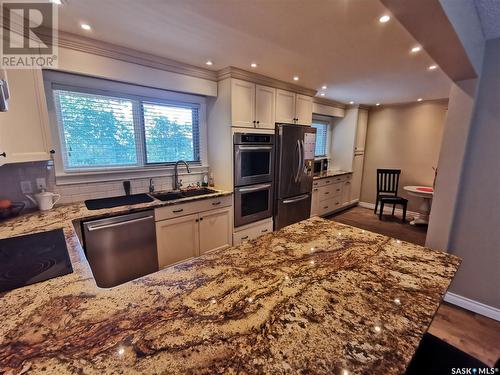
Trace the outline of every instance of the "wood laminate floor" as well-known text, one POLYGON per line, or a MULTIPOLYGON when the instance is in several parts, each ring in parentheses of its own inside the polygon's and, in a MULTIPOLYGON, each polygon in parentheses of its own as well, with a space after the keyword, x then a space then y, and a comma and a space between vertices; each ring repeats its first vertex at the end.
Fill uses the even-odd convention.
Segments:
MULTIPOLYGON (((438 310, 428 332, 461 350, 475 357, 489 366, 493 366, 500 357, 500 322, 463 309, 447 303, 443 303, 438 310)), ((378 215, 373 214, 373 210, 357 206, 333 215, 327 218, 343 223, 420 245, 425 245, 426 227, 403 224, 399 217, 384 216, 384 220, 379 222, 378 215)))

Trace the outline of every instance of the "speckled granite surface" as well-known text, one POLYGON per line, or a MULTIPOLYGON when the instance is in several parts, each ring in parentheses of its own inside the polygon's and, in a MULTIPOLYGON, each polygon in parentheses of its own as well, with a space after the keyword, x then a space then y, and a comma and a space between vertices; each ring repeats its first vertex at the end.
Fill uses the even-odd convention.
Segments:
POLYGON ((326 171, 328 172, 323 172, 319 175, 318 176, 314 176, 313 179, 316 180, 331 177, 339 176, 348 174, 352 174, 352 172, 348 171, 326 171))
POLYGON ((456 257, 316 217, 229 249, 215 252, 111 289, 99 289, 96 285, 70 221, 83 216, 81 205, 73 205, 50 212, 45 216, 35 215, 0 225, 0 237, 64 226, 75 273, 0 295, 0 373, 88 374, 247 373, 401 374, 413 355, 460 263, 456 257))

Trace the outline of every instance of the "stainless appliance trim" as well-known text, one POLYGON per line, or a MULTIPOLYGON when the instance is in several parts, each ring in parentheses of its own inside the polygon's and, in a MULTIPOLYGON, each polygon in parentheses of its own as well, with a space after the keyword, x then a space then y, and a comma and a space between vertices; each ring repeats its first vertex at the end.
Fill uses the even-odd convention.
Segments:
POLYGON ((97 285, 102 288, 109 288, 151 273, 158 271, 158 263, 155 226, 153 209, 139 212, 124 214, 102 219, 90 220, 82 223, 85 253, 97 285))
POLYGON ((239 193, 240 192, 245 192, 243 193, 249 192, 263 190, 270 188, 273 185, 269 184, 260 184, 258 185, 254 185, 250 187, 242 187, 238 188, 239 193))
POLYGON ((235 227, 237 227, 254 222, 273 216, 273 183, 267 184, 261 184, 253 186, 243 187, 236 187, 234 191, 234 223, 235 227), (241 213, 242 207, 242 195, 258 191, 263 191, 267 189, 267 202, 268 206, 266 210, 261 211, 254 213, 250 215, 243 216, 241 213))
POLYGON ((298 197, 290 199, 286 199, 282 201, 285 204, 294 203, 302 200, 307 199, 309 198, 309 194, 305 194, 298 197))
POLYGON ((248 133, 236 133, 234 136, 234 187, 243 186, 267 182, 271 182, 274 177, 274 135, 268 135, 248 133), (251 174, 247 176, 242 176, 243 171, 242 164, 242 155, 244 152, 269 153, 269 161, 266 167, 268 172, 259 174, 251 174), (254 141, 244 141, 242 140, 245 136, 262 138, 264 136, 269 140, 264 142, 254 141))
POLYGON ((257 150, 255 151, 262 150, 272 150, 273 146, 272 145, 266 146, 255 146, 239 145, 235 145, 241 150, 257 150))
POLYGON ((123 223, 131 224, 131 223, 154 219, 154 216, 148 216, 144 217, 130 220, 122 220, 114 222, 114 223, 102 225, 97 225, 93 226, 89 225, 87 226, 88 230, 88 231, 92 231, 110 228, 118 226, 122 224, 123 223))

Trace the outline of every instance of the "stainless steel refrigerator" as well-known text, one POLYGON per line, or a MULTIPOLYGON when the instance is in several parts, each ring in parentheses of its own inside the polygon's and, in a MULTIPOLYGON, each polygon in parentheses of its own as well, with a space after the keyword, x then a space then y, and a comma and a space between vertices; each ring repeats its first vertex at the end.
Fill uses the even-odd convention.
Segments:
POLYGON ((285 124, 276 124, 275 191, 274 214, 274 226, 275 230, 282 228, 286 226, 309 218, 311 206, 311 197, 313 178, 313 168, 316 132, 316 129, 311 127, 299 125, 285 124))

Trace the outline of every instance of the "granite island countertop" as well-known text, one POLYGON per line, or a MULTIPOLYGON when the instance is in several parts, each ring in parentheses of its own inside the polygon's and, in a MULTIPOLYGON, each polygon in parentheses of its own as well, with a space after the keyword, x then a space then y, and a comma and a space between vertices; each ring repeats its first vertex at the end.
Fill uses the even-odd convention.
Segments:
POLYGON ((460 263, 459 258, 356 228, 315 217, 234 247, 214 252, 110 289, 97 288, 71 222, 82 217, 81 206, 63 209, 46 214, 48 221, 37 215, 0 225, 0 237, 63 227, 75 273, 5 293, 0 294, 0 373, 88 374, 179 373, 312 373, 341 374, 345 369, 350 374, 401 374, 409 362, 441 301, 460 263))

